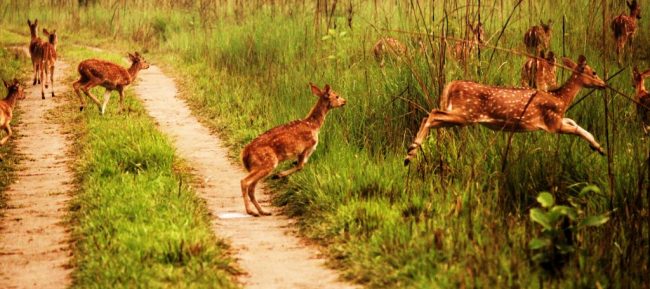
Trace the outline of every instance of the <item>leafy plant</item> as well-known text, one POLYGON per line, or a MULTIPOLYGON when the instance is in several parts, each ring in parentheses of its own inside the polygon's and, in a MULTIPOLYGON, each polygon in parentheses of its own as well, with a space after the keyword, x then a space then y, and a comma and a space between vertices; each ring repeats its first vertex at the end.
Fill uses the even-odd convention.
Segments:
POLYGON ((347 51, 342 47, 341 47, 344 42, 349 41, 350 36, 347 31, 342 31, 340 32, 334 29, 329 29, 327 34, 321 37, 321 40, 329 43, 330 50, 327 59, 330 60, 335 61, 344 59, 347 55, 347 51))
POLYGON ((596 186, 587 186, 581 190, 578 197, 569 198, 571 206, 560 205, 556 205, 553 195, 547 192, 543 192, 538 195, 536 199, 542 208, 534 208, 530 210, 530 220, 542 226, 540 235, 529 242, 529 248, 535 253, 531 259, 552 275, 557 275, 561 273, 563 267, 580 245, 576 243, 576 234, 586 227, 593 227, 600 226, 606 223, 609 219, 608 213, 596 215, 586 216, 580 205, 586 203, 581 201, 589 192, 599 193, 600 191, 596 186))

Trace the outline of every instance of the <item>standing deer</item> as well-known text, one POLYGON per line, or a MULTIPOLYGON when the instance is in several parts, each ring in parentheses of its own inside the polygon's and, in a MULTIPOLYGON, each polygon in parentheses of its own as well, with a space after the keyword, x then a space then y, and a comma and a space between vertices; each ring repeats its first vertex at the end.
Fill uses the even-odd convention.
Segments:
POLYGON ((246 212, 252 216, 270 215, 270 213, 262 209, 255 197, 255 187, 258 182, 266 177, 277 167, 280 162, 297 157, 297 166, 281 172, 276 176, 284 177, 302 169, 317 146, 319 132, 330 109, 344 106, 347 102, 326 84, 323 90, 310 83, 312 93, 319 99, 306 117, 271 129, 262 134, 248 144, 243 150, 241 156, 243 164, 249 174, 241 180, 241 188, 246 212), (259 213, 254 213, 250 207, 248 197, 252 202, 259 213))
POLYGON ((379 67, 383 68, 385 64, 385 60, 387 56, 393 57, 399 60, 402 56, 403 57, 407 56, 408 50, 407 46, 395 39, 390 37, 386 37, 378 40, 374 46, 372 50, 376 61, 379 62, 379 67))
POLYGON ((635 98, 637 102, 637 115, 640 119, 645 133, 647 134, 650 130, 650 95, 646 89, 644 83, 644 79, 650 76, 650 70, 647 70, 642 73, 638 71, 637 67, 633 67, 633 83, 635 88, 636 94, 635 98))
POLYGON ((528 87, 535 88, 539 90, 546 91, 557 87, 556 74, 556 59, 553 52, 548 52, 546 57, 542 51, 539 58, 529 58, 524 65, 522 69, 522 87, 528 87))
POLYGON ((132 63, 130 67, 126 69, 116 64, 107 61, 95 59, 88 59, 81 62, 78 67, 78 71, 81 76, 79 80, 73 83, 73 87, 81 102, 80 111, 83 111, 85 104, 84 98, 81 94, 81 90, 96 103, 102 115, 104 114, 110 95, 113 90, 117 90, 119 94, 119 102, 120 110, 122 110, 124 97, 124 89, 135 80, 140 70, 148 69, 149 65, 139 53, 135 51, 135 54, 127 54, 132 63), (89 90, 99 85, 106 89, 103 102, 102 104, 89 90))
POLYGON ((625 47, 627 41, 632 38, 636 35, 637 27, 637 20, 641 18, 641 10, 639 5, 636 0, 631 1, 633 2, 626 1, 627 6, 630 10, 630 15, 628 16, 623 14, 623 13, 613 19, 611 24, 611 28, 613 31, 616 42, 616 46, 617 62, 621 65, 621 54, 625 47))
POLYGON ((444 89, 440 99, 440 107, 445 110, 434 109, 422 122, 414 142, 409 146, 404 165, 408 165, 411 159, 417 154, 417 150, 428 134, 431 128, 480 124, 497 131, 524 132, 541 130, 552 133, 572 134, 580 137, 587 141, 592 149, 604 155, 602 147, 597 143, 592 135, 570 119, 564 117, 566 110, 575 97, 583 87, 603 89, 606 85, 586 62, 586 58, 581 55, 577 64, 567 58, 563 59, 564 65, 573 70, 572 75, 563 86, 555 90, 548 92, 530 89, 505 88, 490 86, 468 81, 454 81, 448 84, 444 89))
POLYGON ((51 83, 52 89, 51 93, 53 98, 55 96, 54 91, 54 73, 55 63, 57 58, 56 47, 58 43, 58 38, 56 34, 56 30, 53 30, 51 34, 47 29, 43 29, 43 33, 48 37, 48 42, 43 42, 40 44, 43 54, 42 61, 40 67, 41 89, 42 95, 42 99, 45 99, 45 88, 48 88, 48 74, 51 83))
POLYGON ((43 55, 42 44, 42 40, 38 37, 37 33, 38 19, 37 19, 32 23, 28 18, 27 22, 30 29, 31 38, 29 46, 29 51, 34 71, 33 84, 34 85, 41 82, 40 75, 40 66, 42 63, 43 55))
POLYGON ((524 43, 528 50, 532 52, 534 51, 535 55, 539 55, 543 51, 547 50, 550 46, 550 42, 552 34, 551 26, 552 22, 550 19, 546 24, 540 21, 540 25, 532 26, 524 35, 524 43))
POLYGON ((457 60, 462 61, 468 58, 471 54, 474 48, 481 44, 485 44, 484 43, 485 32, 483 28, 483 24, 479 22, 477 25, 468 24, 472 35, 472 40, 458 41, 456 42, 452 50, 453 55, 457 60))
POLYGON ((8 93, 4 100, 0 100, 0 128, 5 131, 7 135, 0 140, 0 145, 4 145, 12 135, 12 130, 10 126, 11 121, 13 116, 13 110, 17 101, 25 98, 24 90, 17 79, 15 79, 9 83, 3 80, 5 88, 7 89, 8 93))

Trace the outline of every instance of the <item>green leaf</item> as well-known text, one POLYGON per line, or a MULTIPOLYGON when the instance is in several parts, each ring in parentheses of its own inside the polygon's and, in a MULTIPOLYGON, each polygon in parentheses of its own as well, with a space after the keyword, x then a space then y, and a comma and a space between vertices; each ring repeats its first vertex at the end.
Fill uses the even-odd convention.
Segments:
POLYGON ((550 223, 547 215, 539 209, 538 208, 534 208, 530 210, 530 218, 535 222, 543 226, 545 229, 549 230, 553 229, 550 223))
POLYGON ((583 196, 590 192, 598 194, 602 192, 601 191, 598 186, 592 185, 588 185, 581 189, 579 196, 583 196))
POLYGON ((529 247, 531 250, 535 250, 543 248, 548 246, 551 244, 551 240, 547 238, 533 238, 529 243, 529 247))
POLYGON ((336 30, 332 29, 329 29, 328 32, 328 34, 332 35, 336 35, 336 30))
POLYGON ((326 35, 321 38, 322 41, 328 40, 332 37, 330 35, 326 35))
POLYGON ((342 37, 346 36, 347 35, 347 31, 344 31, 340 33, 339 36, 342 37))
POLYGON ((600 226, 606 223, 609 219, 609 217, 605 215, 597 215, 593 216, 590 216, 585 219, 581 222, 579 226, 600 226))
POLYGON ((543 192, 538 195, 537 200, 542 206, 546 208, 551 207, 554 203, 554 199, 552 195, 549 193, 547 192, 543 192))
POLYGON ((335 60, 337 57, 334 55, 330 55, 326 58, 330 60, 335 60))
POLYGON ((553 212, 554 212, 567 216, 572 220, 575 220, 578 216, 577 211, 573 208, 561 205, 557 205, 559 206, 555 206, 550 210, 553 212))

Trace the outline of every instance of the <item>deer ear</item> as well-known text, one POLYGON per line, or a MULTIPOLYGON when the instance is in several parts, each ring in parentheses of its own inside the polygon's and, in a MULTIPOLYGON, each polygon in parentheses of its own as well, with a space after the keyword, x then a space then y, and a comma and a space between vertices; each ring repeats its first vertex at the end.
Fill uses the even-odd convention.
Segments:
POLYGON ((580 66, 584 66, 586 65, 586 61, 587 61, 585 56, 584 55, 580 55, 578 59, 578 65, 580 66))
POLYGON ((577 64, 570 59, 565 57, 563 57, 562 60, 564 65, 571 69, 575 69, 577 66, 577 64))
POLYGON ((27 22, 30 27, 32 25, 30 20, 28 18, 27 22))
POLYGON ((139 51, 138 53, 136 50, 134 55, 138 57, 140 57, 139 51))
POLYGON ((330 92, 331 88, 329 84, 326 84, 323 90, 323 94, 326 95, 330 92))
POLYGON ((551 51, 547 53, 546 60, 550 63, 554 64, 556 60, 554 53, 551 51))
POLYGON ((5 88, 7 88, 8 89, 10 85, 3 79, 3 81, 5 88))
POLYGON ((135 61, 136 59, 136 58, 133 54, 129 53, 127 53, 129 57, 129 58, 131 61, 135 61))
POLYGON ((312 93, 316 96, 320 97, 324 94, 323 93, 317 86, 310 82, 310 85, 312 93))
POLYGON ((49 36, 50 34, 45 27, 43 30, 42 30, 45 35, 49 36))

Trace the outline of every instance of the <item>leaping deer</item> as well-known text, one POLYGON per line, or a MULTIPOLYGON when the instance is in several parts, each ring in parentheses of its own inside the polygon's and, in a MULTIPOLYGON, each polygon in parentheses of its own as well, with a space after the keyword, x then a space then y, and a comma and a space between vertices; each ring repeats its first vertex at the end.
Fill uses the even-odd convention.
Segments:
POLYGON ((42 99, 45 99, 45 88, 48 88, 48 74, 50 79, 50 83, 52 87, 51 93, 53 98, 55 96, 54 91, 54 73, 55 63, 57 58, 56 47, 58 43, 58 38, 55 29, 50 33, 47 29, 43 29, 43 33, 48 37, 48 42, 41 42, 42 58, 40 68, 41 89, 42 95, 42 99))
POLYGON ((618 16, 613 19, 611 24, 611 28, 613 31, 616 42, 616 46, 617 62, 621 65, 621 54, 625 47, 626 42, 631 38, 632 38, 636 35, 637 27, 637 20, 641 18, 641 11, 640 6, 636 0, 631 1, 633 2, 626 1, 627 6, 630 10, 630 15, 628 16, 622 13, 618 16))
POLYGON ((534 51, 535 55, 539 55, 543 51, 547 50, 550 46, 550 42, 552 35, 552 31, 551 26, 552 22, 550 19, 546 24, 542 21, 540 21, 540 25, 532 26, 524 35, 524 43, 528 50, 532 52, 534 51))
POLYGON ((0 145, 4 145, 12 135, 12 132, 10 124, 13 116, 13 110, 17 101, 25 98, 25 96, 23 88, 17 79, 14 79, 13 82, 7 82, 3 80, 5 86, 8 92, 7 96, 2 100, 0 100, 0 129, 4 130, 7 135, 0 140, 0 145))
POLYGON ((119 94, 119 102, 120 110, 122 110, 124 97, 124 89, 135 80, 140 70, 148 69, 149 65, 139 53, 135 51, 135 54, 128 54, 132 63, 130 67, 126 69, 116 64, 107 61, 95 59, 88 59, 81 62, 78 67, 78 71, 81 76, 79 80, 73 83, 73 87, 81 102, 80 111, 83 111, 85 104, 84 98, 81 94, 81 90, 96 103, 102 115, 104 114, 112 90, 117 90, 119 94), (102 104, 89 90, 99 85, 106 89, 103 102, 102 104))
POLYGON ((545 55, 542 51, 539 58, 528 58, 522 69, 522 87, 528 87, 535 88, 539 90, 546 91, 557 87, 556 74, 556 59, 553 52, 549 52, 545 55))
POLYGON ((29 46, 29 51, 34 71, 33 84, 34 85, 41 82, 40 75, 40 65, 41 67, 43 57, 42 42, 41 38, 39 38, 37 34, 38 18, 32 23, 28 18, 27 22, 30 29, 31 38, 29 46))
POLYGON ((431 128, 480 124, 497 131, 524 132, 541 130, 552 133, 572 134, 580 137, 587 141, 592 149, 604 155, 603 149, 590 133, 581 127, 574 120, 563 117, 569 105, 583 87, 603 89, 606 85, 591 67, 587 65, 585 56, 580 55, 577 64, 567 58, 563 58, 564 65, 573 70, 572 75, 562 87, 548 92, 530 89, 506 88, 490 86, 468 81, 453 81, 445 87, 440 98, 440 107, 445 110, 435 109, 422 121, 420 128, 414 141, 408 148, 405 165, 417 154, 417 150, 427 136, 431 128))
POLYGON ((637 115, 640 119, 642 123, 643 129, 646 134, 650 131, 650 94, 646 89, 644 83, 644 79, 650 76, 650 70, 647 70, 641 73, 638 71, 637 67, 633 67, 633 82, 636 92, 635 97, 637 102, 637 115))
POLYGON ((310 82, 312 92, 318 99, 308 115, 303 119, 294 121, 271 129, 262 134, 248 144, 243 150, 241 156, 243 164, 249 174, 241 180, 241 188, 246 212, 252 216, 270 215, 270 213, 262 209, 255 197, 255 187, 258 182, 266 177, 277 167, 280 162, 297 157, 298 162, 295 167, 279 173, 277 177, 284 177, 302 169, 317 146, 319 132, 329 111, 334 108, 343 107, 347 102, 327 85, 322 90, 310 82), (256 208, 258 213, 253 212, 250 207, 248 197, 256 208))

